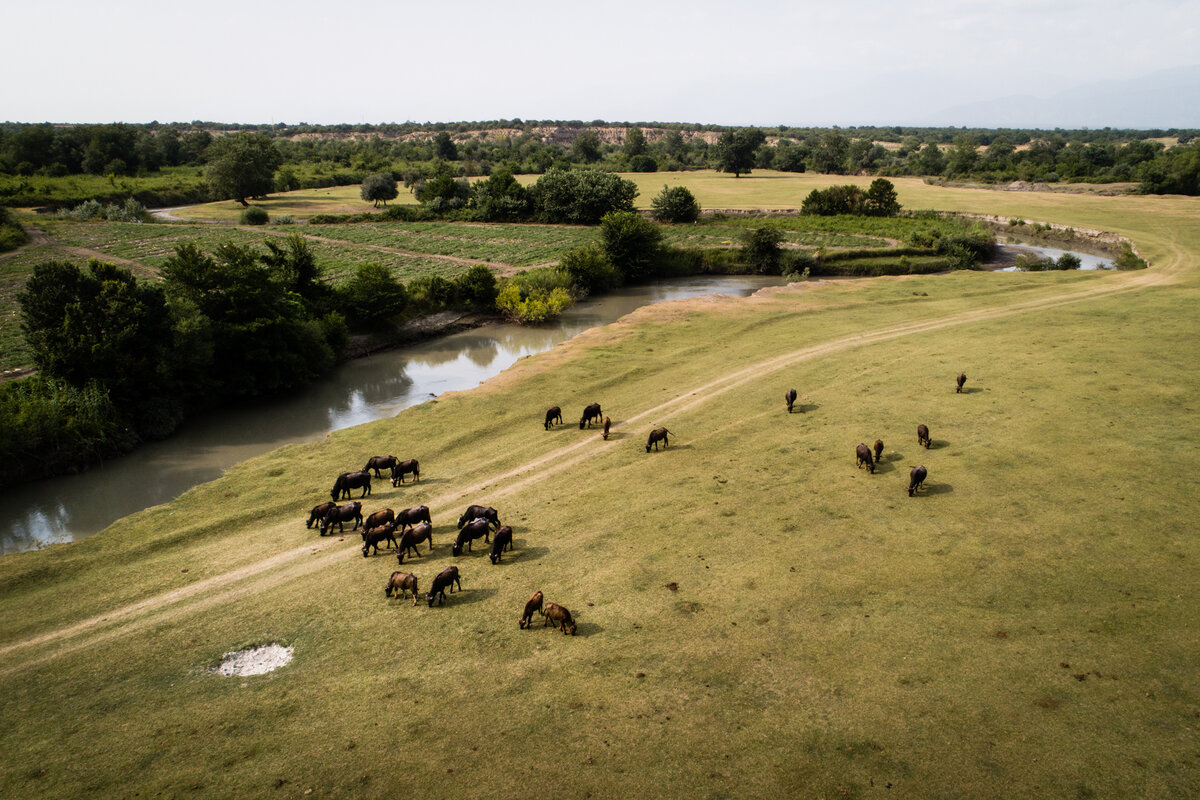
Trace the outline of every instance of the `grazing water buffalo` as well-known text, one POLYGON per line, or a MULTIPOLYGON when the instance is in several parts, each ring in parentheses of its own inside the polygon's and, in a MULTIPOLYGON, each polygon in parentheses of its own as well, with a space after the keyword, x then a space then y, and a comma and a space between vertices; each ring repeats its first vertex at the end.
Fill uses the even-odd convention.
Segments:
POLYGON ((548 431, 555 420, 559 424, 563 423, 560 407, 556 406, 546 410, 544 427, 548 431))
POLYGON ((658 449, 658 442, 662 441, 664 449, 669 445, 668 437, 669 431, 664 427, 654 429, 650 432, 646 446, 646 452, 650 453, 652 444, 656 452, 658 449))
POLYGON ((912 468, 910 472, 910 481, 908 489, 908 493, 910 497, 914 496, 916 491, 922 486, 927 476, 927 468, 921 464, 912 468))
POLYGON ((391 479, 393 488, 404 483, 404 475, 408 473, 412 473, 414 477, 414 481, 419 482, 420 475, 419 468, 419 462, 415 459, 410 459, 398 463, 393 467, 391 479))
POLYGON ((927 449, 931 446, 931 441, 928 427, 924 424, 919 424, 917 428, 918 441, 919 445, 923 445, 927 449))
POLYGON ((610 431, 611 421, 609 417, 605 416, 603 420, 603 425, 602 438, 607 441, 610 431))
POLYGON ((352 528, 353 532, 363 521, 361 513, 361 502, 353 500, 353 502, 330 509, 320 523, 320 535, 325 536, 332 524, 339 524, 339 533, 344 532, 343 522, 351 519, 355 519, 355 524, 352 528))
POLYGON ((379 527, 368 529, 365 526, 361 533, 363 541, 362 553, 364 558, 368 557, 368 551, 372 549, 377 556, 378 553, 378 544, 386 541, 388 549, 397 545, 394 535, 395 529, 395 523, 388 523, 379 527))
POLYGON ((436 596, 439 604, 440 605, 446 600, 445 591, 448 587, 453 594, 455 585, 462 591, 458 567, 452 565, 443 569, 434 577, 430 592, 425 595, 430 608, 433 605, 436 596))
POLYGON ((319 523, 329 511, 336 507, 336 502, 326 502, 312 508, 310 512, 310 516, 306 524, 306 528, 311 528, 314 523, 319 523))
POLYGON ((543 607, 543 594, 540 590, 534 592, 526 603, 519 621, 519 628, 524 629, 531 626, 533 613, 536 612, 544 614, 543 607))
POLYGON ((452 549, 453 556, 461 556, 463 545, 466 544, 469 552, 472 548, 470 543, 477 538, 485 538, 485 542, 489 541, 490 523, 487 519, 480 518, 468 523, 460 530, 452 549))
POLYGON ((382 478, 380 469, 394 469, 398 463, 398 459, 395 456, 390 455, 386 456, 374 456, 369 459, 362 471, 374 470, 374 478, 382 478))
POLYGON ((364 529, 368 529, 382 526, 382 525, 395 522, 395 516, 393 510, 389 508, 384 509, 370 514, 365 520, 363 525, 364 529))
POLYGON ((965 373, 961 373, 957 376, 956 383, 956 393, 961 393, 966 380, 966 376, 965 373))
POLYGON ((490 507, 485 507, 477 505, 471 505, 466 510, 458 519, 457 525, 460 529, 468 522, 482 518, 490 521, 496 528, 500 527, 497 509, 490 507))
POLYGON ((390 597, 395 593, 396 598, 404 599, 406 595, 406 591, 411 591, 413 599, 413 605, 417 605, 417 579, 414 574, 400 571, 395 571, 391 575, 385 587, 385 596, 390 597))
POLYGON ((512 550, 512 537, 513 533, 511 527, 507 526, 503 526, 496 531, 493 538, 491 551, 489 556, 492 564, 500 563, 503 550, 512 550))
POLYGON ((859 443, 856 448, 856 467, 860 468, 865 464, 868 468, 870 473, 874 474, 874 463, 871 451, 865 443, 859 443))
POLYGON ((602 418, 601 406, 597 403, 593 403, 585 407, 584 411, 579 423, 579 428, 584 429, 586 424, 589 428, 593 419, 599 422, 602 418))
POLYGON ((431 519, 428 507, 422 505, 401 510, 396 516, 396 521, 402 532, 405 527, 410 527, 419 522, 429 523, 431 526, 431 519))
POLYGON ((881 439, 877 439, 874 444, 874 455, 876 463, 880 462, 881 455, 884 448, 884 444, 881 439))
POLYGON ((406 553, 410 550, 419 558, 420 554, 417 545, 423 541, 428 540, 430 553, 432 549, 432 524, 422 523, 401 534, 397 549, 398 564, 402 564, 406 553))
POLYGON ((343 498, 350 499, 352 489, 359 488, 364 489, 359 498, 369 495, 371 491, 371 475, 368 470, 344 473, 338 477, 331 491, 331 499, 335 501, 343 498))
POLYGON ((543 625, 549 624, 553 627, 560 627, 565 636, 569 632, 571 636, 576 634, 576 625, 569 611, 564 607, 552 602, 546 602, 544 608, 543 615, 545 618, 543 625))
POLYGON ((794 403, 797 397, 796 389, 792 388, 786 392, 785 397, 788 413, 792 413, 794 403))

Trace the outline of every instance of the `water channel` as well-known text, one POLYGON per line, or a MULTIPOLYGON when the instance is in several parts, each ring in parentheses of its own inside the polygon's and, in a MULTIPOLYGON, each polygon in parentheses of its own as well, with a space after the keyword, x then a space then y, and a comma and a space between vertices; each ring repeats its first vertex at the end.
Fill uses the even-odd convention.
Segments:
POLYGON ((766 276, 696 276, 629 288, 577 304, 551 326, 536 327, 496 324, 352 361, 340 367, 329 379, 289 395, 253 407, 228 410, 189 422, 182 430, 165 441, 148 444, 130 454, 96 466, 85 472, 0 490, 0 505, 11 510, 0 527, 0 555, 83 538, 99 531, 121 517, 169 501, 194 485, 216 479, 230 466, 288 443, 317 441, 329 432, 389 416, 447 391, 469 389, 509 367, 523 356, 545 351, 591 327, 608 324, 644 305, 717 292, 745 296, 763 287, 782 284, 782 278, 766 276))

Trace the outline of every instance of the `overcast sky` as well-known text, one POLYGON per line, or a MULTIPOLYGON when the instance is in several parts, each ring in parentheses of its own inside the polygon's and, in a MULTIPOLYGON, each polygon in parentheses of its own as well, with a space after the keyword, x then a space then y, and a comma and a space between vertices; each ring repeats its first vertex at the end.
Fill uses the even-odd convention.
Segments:
POLYGON ((507 118, 694 122, 739 125, 918 124, 944 108, 1023 93, 1043 97, 1096 80, 1129 78, 1200 63, 1200 0, 891 0, 809 0, 554 2, 351 0, 181 3, 139 0, 10 2, 3 8, 4 45, 0 52, 0 119, 27 122, 186 121, 320 123, 463 121, 507 118))

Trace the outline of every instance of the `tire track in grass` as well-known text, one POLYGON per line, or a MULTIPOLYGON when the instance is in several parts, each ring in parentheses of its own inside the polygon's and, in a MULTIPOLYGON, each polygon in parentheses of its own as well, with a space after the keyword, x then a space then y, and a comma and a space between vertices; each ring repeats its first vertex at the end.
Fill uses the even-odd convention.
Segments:
MULTIPOLYGON (((60 645, 53 650, 1 667, 0 676, 36 666, 63 655, 196 612, 228 603, 318 570, 346 555, 348 549, 306 544, 224 573, 92 617, 73 624, 0 645, 0 659, 33 647, 60 645)), ((1167 276, 1155 273, 1141 273, 1128 279, 1002 306, 964 311, 941 317, 897 324, 790 351, 730 372, 700 386, 696 386, 620 422, 618 429, 649 419, 659 422, 675 418, 721 395, 795 364, 859 347, 975 322, 984 322, 1167 283, 1167 276)), ((490 489, 490 498, 504 497, 625 443, 623 439, 602 440, 597 435, 537 457, 514 468, 430 499, 428 504, 440 516, 469 497, 490 489)))

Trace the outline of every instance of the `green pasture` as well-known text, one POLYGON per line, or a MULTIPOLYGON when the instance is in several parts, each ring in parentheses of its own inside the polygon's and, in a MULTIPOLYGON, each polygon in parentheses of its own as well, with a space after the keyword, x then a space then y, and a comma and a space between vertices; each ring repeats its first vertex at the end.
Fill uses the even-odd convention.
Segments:
POLYGON ((1130 234, 1153 268, 1136 274, 956 274, 813 284, 746 300, 702 298, 646 309, 518 364, 473 392, 450 393, 386 419, 252 459, 171 502, 131 516, 83 542, 0 558, 0 788, 5 796, 556 797, 1195 797, 1200 791, 1200 646, 1195 491, 1200 200, 956 191, 898 181, 904 205, 1012 215, 1130 234), (425 588, 441 566, 459 564, 464 589, 436 608, 383 598, 394 556, 361 557, 356 533, 322 539, 302 524, 337 475, 380 453, 421 459, 422 482, 395 488, 379 481, 364 510, 430 505, 437 549, 405 564, 425 588), (515 549, 493 567, 482 545, 457 560, 449 555, 454 519, 472 501, 495 506, 515 531, 515 549), (263 677, 219 678, 208 671, 227 652, 272 641, 295 647, 293 663, 263 677), (577 615, 578 636, 515 624, 526 597, 536 588, 577 615), (571 422, 585 403, 600 402, 615 424, 609 442, 571 422), (879 472, 854 468, 856 443, 886 442, 879 472), (645 433, 662 424, 674 433, 665 452, 645 454, 645 433), (929 467, 926 489, 907 497, 909 465, 929 467), (561 404, 568 425, 544 432, 542 411, 561 404), (783 392, 797 388, 803 413, 785 413, 783 392), (934 447, 917 448, 915 426, 929 424, 934 447), (952 391, 959 370, 968 374, 965 394, 952 391))

